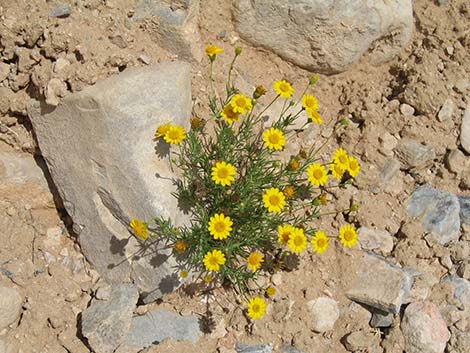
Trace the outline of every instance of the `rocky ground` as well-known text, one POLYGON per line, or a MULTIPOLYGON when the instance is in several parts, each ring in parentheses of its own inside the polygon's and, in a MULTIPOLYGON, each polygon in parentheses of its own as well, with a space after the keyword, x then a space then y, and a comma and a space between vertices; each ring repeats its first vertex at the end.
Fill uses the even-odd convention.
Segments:
MULTIPOLYGON (((238 296, 221 288, 208 292, 190 292, 190 284, 146 306, 137 301, 138 294, 126 285, 110 288, 85 259, 76 240, 71 223, 41 157, 26 109, 31 99, 45 99, 48 104, 56 107, 64 97, 132 66, 144 66, 177 58, 191 60, 193 110, 203 116, 206 107, 208 60, 199 61, 206 43, 218 44, 229 54, 236 45, 243 49, 236 68, 239 85, 271 85, 273 79, 284 78, 301 88, 312 74, 240 38, 231 21, 230 5, 223 1, 201 1, 198 22, 201 37, 179 51, 162 41, 155 22, 134 20, 141 10, 126 0, 87 0, 70 2, 66 7, 40 1, 6 1, 0 3, 0 236, 0 352, 88 352, 104 343, 99 322, 91 322, 97 317, 111 324, 127 314, 133 317, 134 330, 117 352, 137 352, 140 342, 162 342, 142 351, 146 352, 371 352, 400 353, 429 352, 470 353, 470 104, 470 6, 466 0, 435 1, 421 0, 413 1, 415 28, 410 44, 392 61, 374 67, 367 56, 344 73, 321 77, 313 91, 321 103, 320 111, 325 120, 323 137, 331 131, 329 122, 339 116, 348 117, 352 123, 338 134, 324 152, 327 156, 340 145, 361 160, 362 172, 353 185, 330 192, 328 210, 341 210, 353 203, 361 206, 354 219, 343 213, 321 219, 320 227, 333 235, 345 219, 358 226, 360 246, 348 251, 334 244, 322 257, 304 252, 296 269, 265 276, 256 285, 263 287, 273 285, 278 293, 268 300, 268 314, 253 324, 244 315, 238 296)), ((224 77, 219 68, 229 66, 230 56, 219 55, 215 77, 224 77)), ((299 133, 299 137, 307 142, 309 133, 299 133)))

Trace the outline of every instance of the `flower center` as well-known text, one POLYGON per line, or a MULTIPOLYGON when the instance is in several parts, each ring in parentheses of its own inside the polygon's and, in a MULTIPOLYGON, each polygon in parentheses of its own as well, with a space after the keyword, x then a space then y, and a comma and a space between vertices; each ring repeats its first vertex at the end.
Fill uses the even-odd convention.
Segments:
POLYGON ((243 108, 246 107, 246 103, 244 98, 243 97, 239 97, 241 98, 237 99, 236 103, 239 107, 243 108))
POLYGON ((344 234, 344 239, 347 241, 352 241, 354 238, 354 233, 350 231, 346 231, 344 234))
POLYGON ((218 177, 222 179, 224 179, 228 177, 229 175, 228 169, 226 168, 220 168, 218 171, 218 177))
POLYGON ((260 311, 260 307, 259 304, 254 304, 252 307, 252 311, 254 312, 258 312, 260 311))
POLYGON ((321 179, 323 176, 323 172, 319 169, 315 169, 317 170, 314 170, 312 174, 315 179, 321 179))
POLYGON ((347 163, 347 156, 343 155, 341 155, 337 158, 339 159, 340 163, 344 164, 347 163))
POLYGON ((279 144, 280 140, 280 137, 276 134, 272 134, 271 136, 270 134, 269 141, 273 144, 279 144))
POLYGON ((217 257, 214 257, 214 256, 210 258, 210 264, 214 266, 217 265, 218 265, 218 261, 217 257))
POLYGON ((322 238, 320 239, 318 239, 317 242, 317 246, 321 248, 325 246, 326 244, 326 240, 322 238))
POLYGON ((280 201, 280 198, 276 195, 271 195, 269 198, 270 203, 275 206, 279 205, 280 201))
POLYGON ((226 230, 225 223, 223 222, 216 222, 214 226, 216 232, 220 233, 225 231, 226 230))
POLYGON ((170 130, 169 133, 169 137, 172 139, 178 139, 179 136, 178 131, 174 130, 170 130))
POLYGON ((289 85, 285 83, 281 83, 280 87, 279 85, 280 90, 286 93, 289 92, 289 85))
POLYGON ((301 246, 303 241, 304 240, 300 237, 296 237, 295 239, 294 237, 294 244, 297 246, 301 246))

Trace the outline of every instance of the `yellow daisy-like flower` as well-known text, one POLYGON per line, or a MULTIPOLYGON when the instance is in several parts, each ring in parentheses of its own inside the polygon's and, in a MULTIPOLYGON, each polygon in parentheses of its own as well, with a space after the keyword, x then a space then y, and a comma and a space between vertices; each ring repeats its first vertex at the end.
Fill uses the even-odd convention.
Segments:
POLYGON ((349 166, 349 159, 348 155, 344 149, 343 148, 339 148, 335 150, 333 154, 332 161, 337 164, 340 165, 343 170, 347 169, 349 166))
POLYGON ((328 247, 329 239, 323 231, 317 231, 311 241, 311 244, 313 249, 316 253, 321 254, 325 251, 326 251, 328 247))
POLYGON ((270 286, 271 287, 268 287, 265 291, 268 296, 274 296, 276 293, 276 289, 274 287, 270 286))
POLYGON ((345 170, 343 168, 341 165, 332 161, 330 165, 330 168, 332 176, 339 181, 341 181, 345 170))
POLYGON ((222 240, 228 237, 232 228, 233 223, 231 219, 223 214, 216 214, 211 217, 208 226, 209 233, 216 239, 222 240))
POLYGON ((205 50, 206 54, 211 58, 214 58, 216 55, 221 53, 222 52, 222 48, 218 47, 214 45, 208 45, 205 50))
POLYGON ((291 84, 285 80, 278 80, 273 83, 273 87, 276 93, 280 96, 284 98, 288 98, 292 96, 293 94, 293 88, 291 84))
POLYGON ((165 132, 164 139, 167 143, 174 144, 178 144, 185 139, 186 135, 185 129, 177 125, 173 125, 168 128, 169 129, 165 132))
POLYGON ((308 180, 312 185, 321 186, 325 185, 327 181, 328 178, 326 168, 322 165, 318 163, 313 163, 312 165, 308 166, 307 170, 308 180))
POLYGON ((314 96, 309 94, 305 94, 302 98, 302 106, 307 110, 312 110, 316 111, 318 109, 319 105, 317 100, 314 96))
POLYGON ((264 207, 268 209, 269 213, 270 212, 276 213, 281 212, 285 205, 285 195, 277 188, 271 188, 269 189, 268 189, 263 193, 263 197, 264 207))
POLYGON ((301 253, 307 246, 307 238, 301 228, 294 227, 294 231, 290 238, 288 242, 288 246, 291 251, 295 253, 301 253))
POLYGON ((291 198, 295 196, 296 192, 295 188, 293 186, 287 185, 289 186, 284 187, 283 192, 285 196, 287 199, 291 198))
POLYGON ((186 251, 187 247, 187 243, 186 242, 182 240, 178 240, 174 245, 174 249, 178 254, 182 254, 186 251))
POLYGON ((225 255, 219 250, 215 250, 207 252, 203 260, 204 265, 207 271, 218 271, 220 270, 220 266, 224 265, 226 261, 225 255))
POLYGON ((230 103, 231 106, 234 113, 246 114, 246 113, 252 109, 252 102, 249 98, 242 94, 236 94, 231 98, 230 103))
POLYGON ((131 218, 130 226, 133 230, 135 235, 139 238, 145 241, 148 237, 148 232, 146 224, 139 220, 133 218, 132 220, 131 218))
POLYGON ((359 174, 360 170, 360 166, 356 158, 351 156, 349 156, 348 159, 348 166, 346 169, 352 177, 356 177, 359 174))
POLYGON ((317 110, 306 109, 307 114, 308 116, 312 121, 313 122, 320 125, 324 122, 323 121, 320 115, 317 110))
POLYGON ((171 123, 166 123, 166 124, 159 126, 156 131, 155 135, 159 138, 165 136, 166 132, 168 131, 171 126, 171 123))
POLYGON ((203 279, 205 281, 203 282, 209 283, 213 280, 213 276, 210 274, 206 274, 203 279))
POLYGON ((278 228, 278 241, 283 245, 287 245, 288 242, 290 238, 293 233, 295 228, 291 225, 286 224, 284 225, 279 225, 278 228))
POLYGON ((261 263, 264 262, 264 255, 259 252, 256 251, 251 253, 250 254, 247 259, 247 266, 250 270, 254 272, 258 270, 261 266, 261 263))
POLYGON ((284 135, 282 131, 276 128, 270 128, 263 133, 263 139, 265 143, 266 146, 270 149, 278 150, 282 150, 286 142, 284 135))
POLYGON ((180 273, 180 278, 184 279, 188 277, 188 271, 186 270, 182 270, 180 273))
POLYGON ((266 305, 265 301, 261 298, 260 297, 257 297, 250 299, 247 306, 248 308, 248 315, 251 319, 255 320, 260 318, 265 314, 266 310, 266 305))
POLYGON ((347 224, 345 225, 344 225, 340 228, 339 237, 341 243, 345 246, 351 248, 356 244, 357 240, 357 235, 356 231, 354 227, 348 224, 347 224))
POLYGON ((226 122, 231 125, 232 124, 236 121, 238 121, 240 116, 240 113, 235 113, 231 104, 227 104, 223 109, 221 113, 221 115, 226 122))
POLYGON ((215 166, 213 167, 212 168, 212 180, 217 184, 224 186, 228 186, 234 181, 234 177, 236 173, 236 169, 235 168, 232 164, 228 163, 221 161, 223 162, 216 162, 215 166))

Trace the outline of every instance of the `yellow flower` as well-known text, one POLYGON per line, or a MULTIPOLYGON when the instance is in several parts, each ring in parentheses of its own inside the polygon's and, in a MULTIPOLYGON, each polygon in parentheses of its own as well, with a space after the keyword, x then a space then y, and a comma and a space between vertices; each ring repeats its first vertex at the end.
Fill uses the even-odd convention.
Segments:
POLYGON ((225 255, 219 250, 215 250, 207 252, 203 260, 204 265, 207 271, 218 271, 220 270, 220 266, 224 265, 226 261, 225 255))
POLYGON ((139 238, 145 241, 148 237, 148 232, 146 224, 139 220, 134 218, 132 219, 131 220, 130 225, 133 230, 135 235, 139 238))
POLYGON ((216 239, 220 239, 221 240, 226 238, 229 236, 232 229, 233 222, 231 221, 230 217, 226 216, 223 214, 216 214, 211 217, 208 226, 209 233, 216 239))
POLYGON ((271 287, 268 287, 265 291, 268 296, 274 296, 276 293, 276 289, 274 287, 270 286, 271 287))
POLYGON ((328 247, 329 238, 326 235, 323 231, 317 231, 311 241, 312 247, 315 252, 319 254, 322 254, 328 247))
POLYGON ((180 273, 180 278, 181 278, 183 279, 188 277, 188 271, 186 270, 182 270, 180 273))
POLYGON ((187 243, 186 242, 182 240, 178 240, 174 245, 174 249, 177 253, 182 254, 186 251, 187 247, 187 243))
POLYGON ((308 179, 309 181, 312 185, 321 186, 325 185, 328 179, 327 172, 324 166, 318 163, 314 163, 308 167, 307 170, 308 179))
POLYGON ((280 150, 283 148, 286 142, 282 131, 276 128, 270 128, 263 133, 263 139, 266 145, 269 149, 280 150))
POLYGON ((256 87, 254 92, 253 93, 253 98, 256 99, 257 99, 266 94, 267 91, 266 90, 262 85, 256 87))
POLYGON ((213 276, 209 274, 206 274, 203 279, 205 281, 203 282, 209 283, 213 280, 213 276))
POLYGON ((331 162, 330 168, 333 178, 338 179, 336 180, 341 181, 344 173, 344 171, 343 167, 339 164, 338 164, 333 161, 331 162))
POLYGON ((302 98, 302 106, 307 110, 312 110, 316 111, 318 108, 319 107, 317 99, 312 95, 308 94, 305 94, 302 98))
POLYGON ((259 297, 255 297, 255 298, 250 299, 247 306, 248 308, 248 315, 251 319, 255 320, 260 318, 265 314, 266 308, 266 304, 264 300, 263 299, 259 297))
POLYGON ((185 129, 179 126, 175 125, 174 126, 170 126, 166 132, 165 131, 164 140, 168 143, 173 144, 177 144, 184 140, 185 138, 185 129))
POLYGON ((295 159, 292 159, 289 163, 288 168, 290 169, 288 170, 294 171, 298 170, 300 166, 299 162, 295 159))
POLYGON ((288 242, 288 246, 291 251, 295 253, 301 253, 307 246, 307 239, 305 235, 304 234, 303 229, 295 227, 294 226, 294 230, 288 242))
POLYGON ((360 166, 356 158, 349 156, 348 159, 348 166, 346 169, 352 177, 356 177, 359 174, 360 170, 360 166))
POLYGON ((320 115, 317 110, 306 109, 307 114, 308 116, 312 121, 313 122, 320 125, 324 122, 323 121, 320 115))
POLYGON ((234 122, 239 120, 240 114, 233 111, 233 109, 232 105, 229 104, 224 107, 221 113, 221 115, 228 124, 233 124, 234 122))
POLYGON ((246 114, 246 113, 252 109, 252 102, 249 98, 242 94, 236 94, 231 98, 230 103, 231 106, 234 113, 246 114))
POLYGON ((348 168, 349 166, 349 159, 348 155, 344 149, 343 148, 339 148, 335 150, 333 154, 332 160, 334 163, 339 165, 344 170, 348 168))
POLYGON ((264 206, 270 212, 278 213, 279 212, 284 208, 285 204, 285 195, 277 188, 271 188, 266 190, 263 194, 263 198, 264 206))
POLYGON ((223 186, 227 186, 231 184, 234 180, 234 176, 236 173, 236 171, 233 165, 222 161, 223 162, 216 162, 215 166, 213 167, 212 168, 212 180, 216 183, 214 184, 219 184, 223 186))
POLYGON ((288 241, 289 241, 290 237, 293 233, 295 228, 291 225, 286 224, 284 225, 279 225, 278 228, 278 241, 283 245, 287 245, 288 241))
POLYGON ((291 84, 285 80, 278 80, 273 83, 273 87, 276 93, 280 96, 284 98, 288 98, 292 96, 293 92, 293 88, 291 84))
POLYGON ((293 186, 287 185, 289 186, 284 187, 283 192, 286 198, 288 199, 294 197, 296 192, 295 188, 293 186))
POLYGON ((354 227, 348 224, 344 225, 340 228, 339 238, 341 243, 345 246, 351 248, 356 244, 357 240, 357 235, 356 231, 354 227))
POLYGON ((221 53, 222 52, 222 48, 218 47, 214 45, 208 45, 205 50, 206 53, 211 59, 215 58, 216 55, 221 53))
POLYGON ((167 123, 163 125, 162 125, 157 128, 156 133, 155 132, 156 137, 161 137, 165 136, 166 133, 171 126, 171 123, 167 123))
POLYGON ((264 255, 259 252, 256 251, 251 253, 250 254, 247 259, 247 267, 254 272, 260 267, 262 262, 264 262, 264 255))

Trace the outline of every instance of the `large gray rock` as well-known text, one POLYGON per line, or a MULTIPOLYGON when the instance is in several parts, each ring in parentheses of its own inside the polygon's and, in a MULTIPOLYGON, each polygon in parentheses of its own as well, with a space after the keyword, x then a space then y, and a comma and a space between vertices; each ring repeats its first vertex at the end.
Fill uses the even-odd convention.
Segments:
POLYGON ((458 196, 458 198, 460 206, 460 215, 461 223, 470 224, 470 196, 458 196))
POLYGON ((180 59, 189 60, 194 59, 198 61, 202 59, 201 41, 198 21, 199 13, 199 0, 178 0, 174 1, 148 0, 139 0, 136 5, 134 14, 132 19, 137 22, 149 19, 157 25, 150 32, 156 42, 171 52, 178 55, 180 59))
POLYGON ((337 1, 327 0, 238 0, 234 1, 233 14, 236 29, 245 40, 273 51, 283 58, 297 65, 310 70, 328 74, 341 72, 346 70, 355 63, 368 51, 373 62, 380 63, 391 59, 406 45, 411 37, 413 25, 412 0, 373 1, 361 0, 354 1, 342 0, 337 1))
POLYGON ((450 338, 450 334, 437 306, 433 303, 424 301, 425 302, 412 302, 405 310, 401 324, 401 329, 405 339, 405 347, 407 353, 443 353, 447 342, 450 338))
POLYGON ((454 240, 458 240, 460 232, 460 205, 457 196, 434 188, 428 183, 417 188, 413 193, 407 202, 407 212, 412 217, 421 217, 423 226, 427 232, 431 232, 437 235, 437 239, 440 244, 444 245, 454 240))
POLYGON ((141 348, 145 348, 160 342, 165 339, 171 339, 179 341, 185 340, 195 343, 202 335, 198 318, 194 316, 188 317, 183 317, 176 313, 164 310, 155 310, 149 312, 142 316, 133 317, 131 328, 125 340, 124 345, 130 347, 141 348))
POLYGON ((470 153, 470 104, 469 102, 465 110, 462 120, 460 132, 460 143, 462 147, 468 153, 470 153))
POLYGON ((89 307, 82 312, 81 328, 83 336, 86 337, 90 346, 95 352, 110 353, 114 351, 124 340, 131 327, 132 314, 136 306, 138 298, 138 292, 136 287, 131 284, 117 284, 111 288, 108 299, 102 301, 94 299, 89 307))
POLYGON ((153 66, 129 69, 118 75, 111 77, 81 91, 67 96, 56 110, 39 102, 29 108, 29 114, 43 155, 66 208, 74 222, 74 229, 84 254, 106 280, 115 283, 133 281, 137 284, 145 302, 149 302, 176 288, 179 284, 174 268, 176 263, 169 250, 164 248, 164 244, 143 247, 130 233, 129 223, 131 218, 149 220, 157 215, 167 218, 171 217, 177 225, 183 222, 184 215, 178 211, 177 201, 170 193, 175 190, 171 179, 174 175, 170 169, 168 161, 168 144, 160 142, 156 145, 154 137, 156 127, 169 121, 187 127, 191 110, 190 69, 188 64, 181 62, 168 62, 153 66))
POLYGON ((14 289, 0 286, 0 331, 7 327, 11 324, 15 323, 18 319, 20 314, 22 303, 22 298, 18 292, 14 289))
POLYGON ((348 298, 357 302, 367 305, 385 312, 389 312, 395 314, 399 313, 400 308, 403 302, 410 290, 413 283, 413 277, 397 266, 375 255, 364 254, 362 263, 354 285, 346 294, 348 298))

